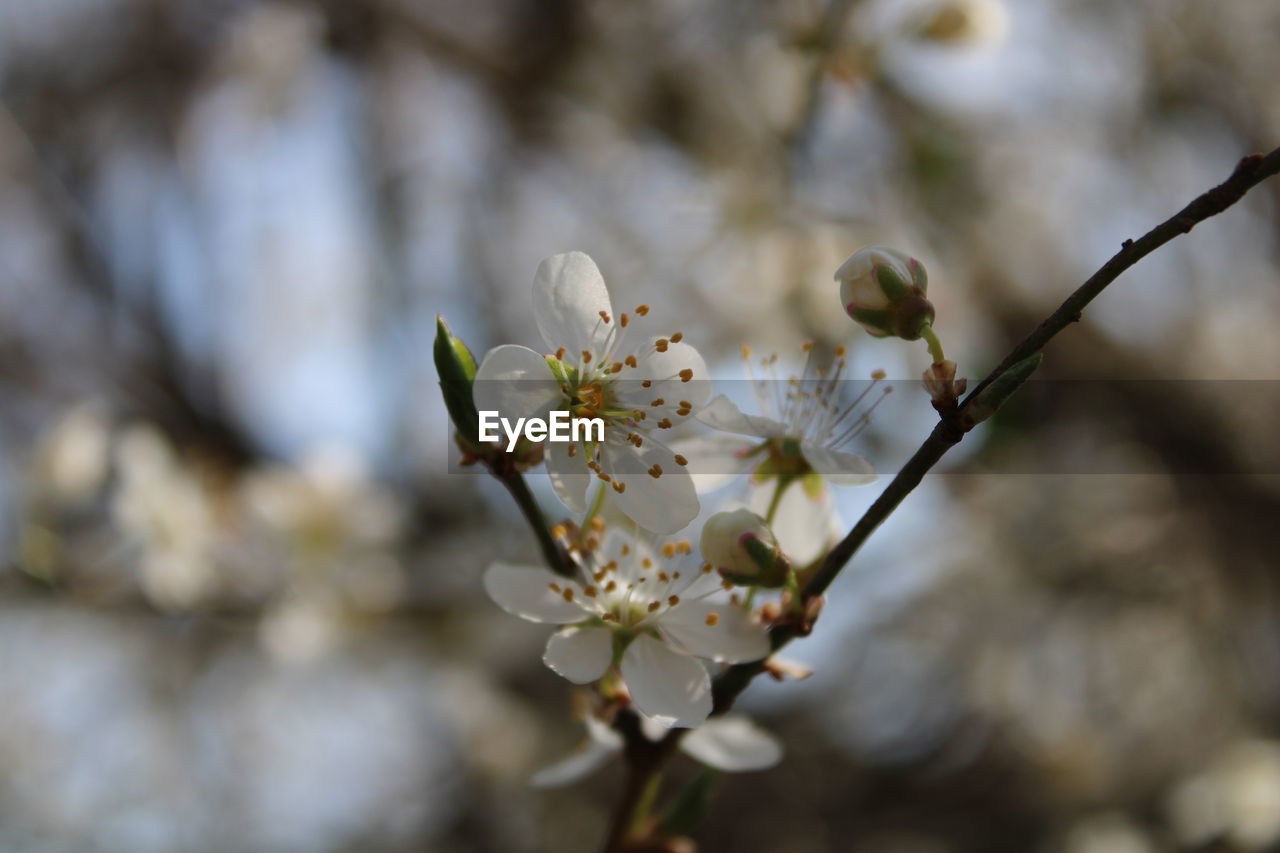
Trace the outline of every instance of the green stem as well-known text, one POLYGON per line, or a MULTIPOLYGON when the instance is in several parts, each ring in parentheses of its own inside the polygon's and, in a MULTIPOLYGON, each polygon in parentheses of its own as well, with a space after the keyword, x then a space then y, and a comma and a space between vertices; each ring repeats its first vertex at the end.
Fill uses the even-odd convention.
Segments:
POLYGON ((585 531, 593 518, 597 515, 603 506, 605 498, 605 483, 600 483, 593 501, 587 513, 584 517, 581 524, 581 528, 585 531))
POLYGON ((946 360, 942 345, 938 337, 931 326, 927 325, 922 329, 921 334, 926 342, 934 364, 940 364, 946 360))

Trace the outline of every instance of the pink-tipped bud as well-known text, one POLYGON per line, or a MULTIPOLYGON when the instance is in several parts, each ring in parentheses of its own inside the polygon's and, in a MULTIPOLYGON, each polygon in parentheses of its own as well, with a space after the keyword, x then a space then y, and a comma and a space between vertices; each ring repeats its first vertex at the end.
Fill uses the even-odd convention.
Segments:
POLYGON ((850 257, 835 273, 835 278, 840 284, 841 301, 847 313, 869 333, 877 337, 895 336, 908 340, 919 340, 925 327, 932 324, 935 314, 933 306, 925 296, 927 289, 927 273, 921 262, 892 248, 884 246, 872 246, 860 250, 850 257))
POLYGON ((704 526, 701 539, 702 555, 725 579, 734 584, 770 587, 778 587, 784 583, 790 567, 787 559, 778 546, 774 536, 763 518, 745 508, 714 514, 704 526))

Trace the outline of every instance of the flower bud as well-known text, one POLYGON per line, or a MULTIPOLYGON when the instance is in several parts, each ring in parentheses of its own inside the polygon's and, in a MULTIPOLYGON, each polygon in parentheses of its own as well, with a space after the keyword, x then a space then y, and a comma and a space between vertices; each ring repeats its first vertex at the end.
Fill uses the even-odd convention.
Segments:
POLYGON ((877 337, 895 336, 907 340, 917 340, 934 319, 934 308, 925 296, 927 288, 927 274, 922 263, 894 249, 883 246, 872 246, 860 250, 853 255, 836 271, 835 278, 840 284, 840 297, 847 313, 869 333, 877 337))
POLYGON ((789 562, 778 546, 775 537, 762 517, 746 509, 716 513, 707 522, 703 529, 701 540, 702 555, 725 579, 735 584, 768 587, 778 587, 784 584, 790 568, 789 562))
POLYGON ((472 394, 472 388, 477 369, 474 357, 464 343, 452 334, 442 316, 437 316, 437 334, 433 349, 434 359, 446 408, 457 431, 458 439, 464 450, 474 452, 480 449, 471 438, 478 434, 478 417, 472 394))

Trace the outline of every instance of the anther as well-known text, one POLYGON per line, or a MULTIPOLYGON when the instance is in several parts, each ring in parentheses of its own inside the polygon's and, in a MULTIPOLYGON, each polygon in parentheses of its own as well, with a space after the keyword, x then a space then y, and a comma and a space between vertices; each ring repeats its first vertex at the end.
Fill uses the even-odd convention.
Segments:
POLYGON ((670 342, 674 343, 678 343, 682 340, 683 336, 682 332, 676 332, 670 336, 670 342))
POLYGON ((625 491, 626 485, 620 481, 616 480, 611 483, 612 487, 616 493, 621 494, 625 491))
POLYGON ((663 353, 667 352, 669 344, 669 340, 659 338, 654 345, 657 352, 663 353))
POLYGON ((676 547, 675 543, 668 542, 663 545, 661 550, 663 557, 670 558, 676 555, 676 547))
POLYGON ((661 429, 668 429, 672 427, 672 422, 668 418, 664 418, 658 422, 657 426, 661 429))
POLYGON ((682 382, 689 382, 693 377, 693 370, 690 368, 686 368, 681 370, 678 374, 682 382))
POLYGON ((680 454, 675 454, 674 459, 677 464, 683 466, 687 466, 688 462, 687 458, 680 454))
POLYGON ((618 615, 613 613, 606 613, 601 616, 602 621, 612 622, 616 622, 620 621, 618 615))
POLYGON ((671 607, 679 604, 680 600, 678 595, 669 595, 668 602, 671 607))
POLYGON ((648 611, 652 613, 656 611, 661 607, 660 602, 656 601, 652 601, 648 606, 648 611))
POLYGON ((611 318, 607 312, 601 309, 598 313, 602 321, 607 324, 611 322, 611 318))
POLYGON ((669 583, 671 579, 669 575, 664 571, 659 571, 658 576, 659 580, 664 583, 669 583))
POLYGON ((834 355, 838 358, 844 357, 847 351, 844 346, 837 346, 834 351, 834 355))
POLYGON ((649 311, 649 306, 646 304, 642 304, 635 309, 635 313, 641 316, 646 316, 649 311))
POLYGON ((604 589, 607 593, 615 591, 617 589, 617 585, 616 581, 611 580, 605 585, 604 589))
POLYGON ((650 406, 656 407, 661 406, 665 404, 665 399, 659 396, 650 402, 650 406))
POLYGON ((611 482, 612 478, 609 474, 602 472, 597 473, 597 477, 601 480, 605 482, 611 482))
POLYGON ((887 374, 883 369, 875 369, 871 374, 871 379, 879 381, 885 379, 887 374))
POLYGON ((641 384, 643 388, 649 388, 652 384, 652 380, 642 380, 641 384))
POLYGON ((558 348, 555 354, 555 358, 558 360, 563 360, 563 358, 566 353, 566 348, 562 346, 558 348))
POLYGON ((614 361, 611 365, 610 369, 612 373, 619 373, 623 368, 623 363, 614 361))
POLYGON ((643 557, 641 563, 643 568, 647 569, 651 568, 653 564, 651 559, 647 557, 643 557))
POLYGON ((806 341, 802 344, 801 348, 803 352, 807 353, 811 352, 814 348, 814 341, 806 341))
POLYGON ((638 364, 635 354, 630 354, 624 359, 624 363, 628 366, 632 368, 636 368, 638 364))
POLYGON ((713 570, 713 565, 709 562, 704 562, 701 567, 701 572, 704 574, 710 574, 713 570))
POLYGON ((556 583, 553 582, 548 584, 549 588, 554 592, 558 594, 562 593, 562 588, 556 583))
POLYGON ((619 321, 621 327, 626 328, 629 322, 628 314, 624 312, 620 316, 619 321))
POLYGON ((574 592, 572 588, 565 588, 563 591, 562 596, 566 602, 572 602, 574 598, 574 592))
POLYGON ((588 350, 581 350, 583 364, 590 363, 592 356, 591 352, 588 350))
POLYGON ((719 618, 718 614, 714 613, 708 613, 705 618, 705 624, 708 626, 715 626, 719 623, 719 618))
POLYGON ((566 526, 562 524, 556 524, 550 530, 552 537, 558 539, 566 537, 568 532, 566 526))
POLYGON ((584 594, 589 597, 593 598, 597 596, 597 590, 595 586, 589 585, 584 588, 584 594))

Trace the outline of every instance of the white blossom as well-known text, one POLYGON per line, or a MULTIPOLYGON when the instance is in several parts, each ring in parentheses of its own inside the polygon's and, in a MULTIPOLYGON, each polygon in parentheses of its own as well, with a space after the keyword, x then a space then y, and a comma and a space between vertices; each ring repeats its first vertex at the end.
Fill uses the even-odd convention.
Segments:
POLYGON ((659 551, 617 529, 605 529, 602 538, 590 536, 592 549, 579 555, 579 578, 569 579, 540 568, 497 563, 488 568, 483 581, 492 599, 507 611, 526 620, 564 625, 548 639, 543 660, 553 670, 576 684, 591 683, 616 666, 638 710, 668 726, 695 727, 707 718, 712 706, 710 678, 701 659, 737 664, 762 659, 771 651, 767 632, 734 597, 727 596, 710 565, 696 563, 689 542, 665 543, 659 551))
MULTIPOLYGON (((861 485, 875 480, 874 469, 865 458, 846 449, 865 428, 878 401, 892 389, 886 387, 877 392, 883 373, 877 372, 868 384, 858 383, 858 394, 847 394, 845 349, 837 347, 833 365, 815 366, 811 345, 805 344, 808 356, 803 374, 782 379, 775 373, 777 355, 771 355, 762 362, 763 376, 752 375, 752 385, 762 415, 746 415, 725 396, 717 396, 697 414, 697 420, 719 431, 748 439, 722 437, 692 440, 681 447, 699 455, 699 486, 704 489, 719 487, 724 477, 751 472, 758 483, 774 475, 802 478, 815 497, 821 484, 812 475, 837 485, 861 485)), ((744 348, 744 355, 750 367, 750 352, 744 348)))
MULTIPOLYGON (((617 506, 644 528, 660 533, 674 533, 690 523, 700 508, 685 457, 675 453, 655 436, 677 425, 705 402, 710 390, 704 361, 678 330, 664 337, 639 336, 631 313, 615 313, 603 279, 593 260, 579 251, 550 257, 540 264, 533 285, 534 318, 550 354, 545 355, 515 344, 491 349, 477 371, 473 392, 477 410, 500 412, 505 418, 546 417, 551 410, 568 411, 573 418, 603 419, 605 425, 603 442, 549 442, 546 446, 547 470, 558 497, 574 512, 586 511, 588 486, 593 476, 613 489, 617 506)), ((650 309, 642 304, 632 313, 645 317, 650 309)))

